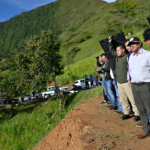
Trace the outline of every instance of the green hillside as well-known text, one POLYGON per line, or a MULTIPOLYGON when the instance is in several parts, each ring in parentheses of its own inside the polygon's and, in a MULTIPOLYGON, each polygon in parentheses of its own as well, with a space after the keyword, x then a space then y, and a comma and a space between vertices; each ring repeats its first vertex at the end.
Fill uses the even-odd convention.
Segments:
POLYGON ((39 7, 31 11, 27 12, 22 12, 22 13, 7 21, 0 23, 0 56, 6 57, 11 55, 19 51, 23 51, 23 47, 26 43, 26 42, 31 36, 40 34, 41 30, 51 30, 55 33, 53 34, 59 35, 70 28, 79 28, 83 22, 84 22, 93 16, 93 12, 94 14, 93 10, 96 10, 102 6, 107 3, 100 0, 92 0, 94 1, 86 0, 81 0, 83 1, 75 0, 70 1, 66 0, 59 0, 57 1, 44 6, 39 7))
MULTIPOLYGON (((149 27, 148 22, 146 18, 150 15, 149 5, 150 7, 150 1, 131 0, 127 1, 119 0, 113 3, 107 3, 103 1, 99 0, 87 1, 71 0, 73 1, 65 0, 60 0, 53 3, 43 6, 37 8, 29 12, 25 12, 7 21, 0 24, 0 54, 2 58, 10 56, 24 50, 23 46, 25 45, 27 41, 30 37, 35 35, 40 34, 41 30, 51 30, 60 37, 61 42, 60 53, 63 58, 63 62, 64 66, 66 66, 64 75, 56 77, 61 84, 65 84, 72 81, 68 75, 68 65, 73 73, 77 78, 82 77, 86 74, 94 74, 94 57, 102 53, 102 49, 100 46, 99 41, 105 38, 120 32, 123 31, 126 36, 129 31, 133 36, 138 36, 142 39, 142 34, 145 29, 149 27)), ((8 77, 15 68, 14 62, 13 58, 3 59, 0 63, 0 73, 1 71, 0 79, 8 77)))

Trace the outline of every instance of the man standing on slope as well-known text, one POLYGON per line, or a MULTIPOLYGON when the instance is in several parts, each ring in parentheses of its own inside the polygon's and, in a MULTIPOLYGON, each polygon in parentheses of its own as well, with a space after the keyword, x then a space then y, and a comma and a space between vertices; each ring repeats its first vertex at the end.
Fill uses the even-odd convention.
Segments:
MULTIPOLYGON (((140 114, 140 116, 142 123, 143 129, 143 133, 138 135, 137 136, 138 139, 142 139, 148 137, 146 136, 150 136, 150 129, 148 115, 150 116, 150 52, 142 48, 142 44, 139 38, 135 37, 130 39, 129 45, 131 45, 133 53, 129 60, 129 66, 131 71, 131 75, 132 89, 135 101, 136 104, 140 114)), ((150 38, 150 37, 148 38, 145 35, 145 33, 143 34, 144 38, 148 45, 148 41, 150 38)))
POLYGON ((109 49, 111 53, 116 59, 116 72, 117 84, 119 92, 120 98, 120 102, 122 103, 124 114, 121 118, 123 120, 130 118, 130 108, 128 100, 128 97, 132 105, 134 113, 135 113, 134 121, 138 121, 140 120, 139 113, 135 104, 134 97, 133 99, 133 94, 131 89, 128 85, 127 78, 127 70, 128 72, 127 64, 127 60, 128 54, 126 54, 125 49, 123 46, 118 46, 115 51, 112 43, 112 39, 110 36, 109 41, 109 49))

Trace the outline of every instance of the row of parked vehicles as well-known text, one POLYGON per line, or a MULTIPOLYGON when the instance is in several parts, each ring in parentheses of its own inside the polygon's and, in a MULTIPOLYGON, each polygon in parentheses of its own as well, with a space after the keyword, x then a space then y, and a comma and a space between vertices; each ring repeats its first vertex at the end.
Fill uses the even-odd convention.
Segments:
MULTIPOLYGON (((58 96, 56 90, 55 86, 53 85, 54 86, 49 86, 46 91, 44 91, 41 93, 29 94, 25 94, 24 96, 14 99, 9 99, 8 101, 8 98, 4 98, 6 99, 2 102, 6 104, 7 104, 24 102, 34 100, 41 99, 45 99, 50 98, 54 96, 58 96)), ((79 79, 81 80, 76 80, 74 83, 74 85, 76 85, 80 91, 81 90, 86 89, 86 85, 84 79, 79 79)), ((58 86, 61 93, 62 91, 64 95, 65 94, 74 93, 75 91, 69 89, 69 87, 64 87, 58 86)), ((91 88, 91 84, 92 83, 88 82, 89 84, 89 88, 91 88)), ((101 85, 101 83, 99 80, 99 84, 101 85)), ((94 85, 95 86, 96 86, 95 82, 94 85)))

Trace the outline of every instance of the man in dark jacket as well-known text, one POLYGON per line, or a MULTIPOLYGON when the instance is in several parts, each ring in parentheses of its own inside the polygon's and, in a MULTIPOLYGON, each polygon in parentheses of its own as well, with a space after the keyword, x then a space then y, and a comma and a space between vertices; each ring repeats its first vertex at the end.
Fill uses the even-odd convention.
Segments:
POLYGON ((103 54, 102 58, 105 63, 103 66, 104 67, 99 67, 98 70, 99 71, 103 72, 101 74, 102 81, 102 85, 107 96, 112 105, 110 108, 111 109, 117 110, 115 109, 119 108, 117 107, 117 103, 113 89, 112 78, 111 80, 110 71, 110 65, 107 58, 105 54, 103 54))
POLYGON ((84 79, 85 83, 87 90, 89 88, 89 84, 88 83, 89 80, 86 74, 84 79))
POLYGON ((134 100, 132 91, 130 87, 128 86, 127 77, 127 70, 128 72, 127 64, 127 60, 128 54, 126 54, 125 49, 123 46, 118 46, 115 50, 112 43, 112 39, 110 36, 109 41, 109 49, 111 53, 116 59, 116 74, 117 84, 119 92, 120 98, 120 102, 122 103, 123 107, 124 115, 120 118, 123 120, 130 118, 129 113, 130 115, 130 108, 128 100, 128 97, 132 105, 135 116, 134 121, 139 121, 140 119, 138 110, 134 100))

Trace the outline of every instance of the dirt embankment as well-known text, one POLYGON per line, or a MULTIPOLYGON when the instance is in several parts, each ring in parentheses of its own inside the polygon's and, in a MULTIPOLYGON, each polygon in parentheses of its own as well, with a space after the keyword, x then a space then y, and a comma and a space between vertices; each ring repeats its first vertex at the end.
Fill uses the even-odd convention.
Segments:
POLYGON ((125 121, 121 120, 119 115, 115 114, 113 110, 109 110, 106 106, 102 106, 98 104, 103 100, 103 97, 95 97, 77 106, 75 109, 71 110, 61 122, 61 123, 57 125, 55 129, 48 134, 38 145, 34 147, 34 150, 102 150, 100 149, 107 150, 134 150, 149 150, 150 148, 149 144, 150 138, 148 138, 141 140, 136 139, 135 135, 142 133, 142 129, 135 126, 138 123, 133 122, 133 117, 125 121))

